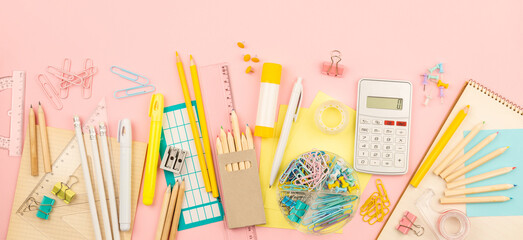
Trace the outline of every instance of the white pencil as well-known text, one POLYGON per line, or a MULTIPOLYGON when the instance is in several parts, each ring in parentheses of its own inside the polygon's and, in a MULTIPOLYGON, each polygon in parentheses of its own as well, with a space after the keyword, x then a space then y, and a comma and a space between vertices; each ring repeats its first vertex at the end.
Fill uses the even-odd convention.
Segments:
POLYGON ((109 146, 107 136, 107 130, 104 122, 99 122, 99 129, 101 145, 103 159, 102 164, 103 173, 104 177, 107 182, 107 191, 109 198, 109 202, 111 222, 112 227, 113 237, 116 240, 120 240, 120 234, 118 220, 118 214, 117 210, 116 199, 112 169, 112 165, 109 150, 109 146))

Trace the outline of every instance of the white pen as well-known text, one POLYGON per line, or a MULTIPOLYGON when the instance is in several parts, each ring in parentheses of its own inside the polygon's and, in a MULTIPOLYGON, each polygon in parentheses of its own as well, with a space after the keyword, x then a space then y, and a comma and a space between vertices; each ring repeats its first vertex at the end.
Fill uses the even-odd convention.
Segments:
POLYGON ((83 134, 81 129, 81 125, 79 117, 76 114, 73 118, 76 137, 79 146, 79 150, 81 158, 81 162, 85 184, 88 200, 89 206, 91 213, 91 218, 94 230, 94 235, 97 240, 102 240, 101 232, 99 224, 96 205, 94 197, 90 175, 89 166, 88 164, 86 151, 83 138, 83 134))
POLYGON ((120 235, 118 223, 118 217, 116 201, 112 169, 112 165, 109 151, 109 146, 107 136, 107 129, 104 122, 99 122, 99 131, 101 144, 102 154, 102 166, 104 178, 107 182, 107 191, 109 199, 110 214, 113 237, 116 240, 120 240, 120 235))
POLYGON ((270 182, 269 187, 273 187, 272 186, 277 176, 281 163, 282 159, 288 140, 289 135, 293 122, 297 120, 299 109, 301 105, 303 92, 302 79, 301 77, 298 77, 292 91, 290 99, 285 117, 277 147, 274 157, 270 178, 270 182))
POLYGON ((131 227, 131 181, 132 159, 132 138, 131 121, 128 119, 123 119, 119 121, 118 132, 118 141, 120 144, 120 191, 119 200, 120 202, 119 207, 119 211, 120 231, 129 231, 131 227))
POLYGON ((97 185, 98 193, 100 201, 101 209, 102 220, 104 228, 105 235, 105 239, 112 240, 111 228, 108 210, 107 205, 107 201, 105 193, 104 181, 101 168, 100 159, 97 140, 96 132, 93 126, 90 126, 89 129, 92 155, 92 160, 94 171, 95 177, 95 181, 97 185))

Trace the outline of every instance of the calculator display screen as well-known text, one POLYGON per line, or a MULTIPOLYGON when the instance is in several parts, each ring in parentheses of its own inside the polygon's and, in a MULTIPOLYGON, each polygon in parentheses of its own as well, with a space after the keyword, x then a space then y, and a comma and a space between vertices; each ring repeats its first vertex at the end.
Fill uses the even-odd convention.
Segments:
POLYGON ((403 106, 403 99, 399 98, 395 98, 381 97, 368 96, 367 99, 367 108, 383 109, 396 110, 402 110, 403 106))

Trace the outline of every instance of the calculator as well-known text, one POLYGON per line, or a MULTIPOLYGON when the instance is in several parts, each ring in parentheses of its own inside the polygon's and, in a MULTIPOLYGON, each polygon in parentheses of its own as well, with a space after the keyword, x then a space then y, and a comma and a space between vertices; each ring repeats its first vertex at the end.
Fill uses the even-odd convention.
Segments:
POLYGON ((411 83, 407 81, 391 80, 367 79, 360 79, 358 86, 358 93, 355 138, 354 157, 354 168, 356 171, 381 175, 399 175, 406 174, 408 169, 409 142, 411 119, 412 91, 412 87, 411 83))

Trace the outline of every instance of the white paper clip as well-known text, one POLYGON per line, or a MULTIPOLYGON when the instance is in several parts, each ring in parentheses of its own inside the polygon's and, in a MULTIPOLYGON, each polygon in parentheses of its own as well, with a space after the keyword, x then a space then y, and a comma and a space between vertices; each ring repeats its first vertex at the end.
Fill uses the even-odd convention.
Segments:
POLYGON ((36 79, 39 82, 42 89, 47 97, 53 104, 56 109, 61 110, 63 107, 63 105, 57 91, 49 81, 49 80, 46 75, 42 74, 38 74, 36 79))
POLYGON ((134 83, 138 84, 138 86, 118 90, 113 93, 114 97, 118 99, 149 93, 155 91, 155 86, 149 84, 149 79, 139 74, 134 73, 130 71, 117 66, 112 66, 110 70, 113 73, 117 75, 134 83))

